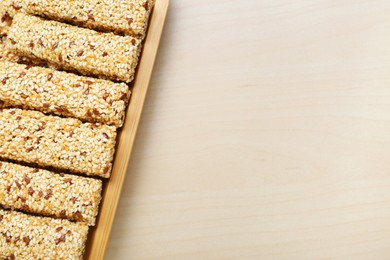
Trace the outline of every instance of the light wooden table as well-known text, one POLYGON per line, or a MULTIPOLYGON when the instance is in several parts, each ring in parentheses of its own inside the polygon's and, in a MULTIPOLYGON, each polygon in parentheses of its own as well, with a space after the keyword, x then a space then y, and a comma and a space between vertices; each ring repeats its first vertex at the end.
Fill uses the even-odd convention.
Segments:
POLYGON ((220 0, 216 1, 202 0, 185 1, 171 0, 171 6, 142 120, 107 253, 106 259, 367 259, 390 259, 390 0, 220 0))

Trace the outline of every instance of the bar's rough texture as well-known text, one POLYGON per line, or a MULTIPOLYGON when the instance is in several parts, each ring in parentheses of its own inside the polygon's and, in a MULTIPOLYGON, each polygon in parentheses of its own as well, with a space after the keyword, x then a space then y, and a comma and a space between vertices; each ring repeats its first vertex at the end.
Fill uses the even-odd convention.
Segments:
POLYGON ((0 41, 0 61, 4 60, 22 64, 32 65, 43 66, 47 66, 47 64, 43 61, 39 59, 35 58, 29 58, 22 56, 18 55, 11 51, 7 48, 5 40, 6 38, 1 36, 0 41))
POLYGON ((129 82, 133 79, 138 61, 138 57, 141 49, 141 40, 130 36, 120 36, 109 33, 103 33, 58 22, 46 20, 22 13, 17 13, 14 17, 11 27, 8 31, 7 42, 7 47, 19 55, 46 60, 50 65, 60 69, 71 70, 75 70, 84 75, 92 75, 113 80, 129 82))
POLYGON ((145 35, 148 20, 150 12, 153 6, 153 1, 149 0, 129 0, 125 1, 113 0, 90 0, 86 1, 78 0, 71 1, 57 0, 26 0, 26 12, 36 15, 43 16, 54 20, 63 21, 80 26, 103 31, 109 31, 137 37, 143 39, 145 35))
POLYGON ((78 76, 71 73, 56 71, 51 69, 18 64, 6 61, 0 61, 0 100, 11 106, 41 111, 41 112, 77 118, 89 122, 97 122, 121 127, 125 117, 125 111, 130 95, 129 87, 123 83, 116 83, 106 80, 78 76))
POLYGON ((10 25, 11 25, 13 16, 21 10, 22 10, 25 3, 25 0, 1 0, 0 5, 0 34, 6 34, 10 25))
POLYGON ((98 179, 84 177, 66 174, 59 174, 37 168, 27 167, 12 163, 0 161, 0 203, 4 208, 15 209, 26 212, 47 216, 67 219, 86 223, 91 226, 95 225, 95 221, 98 211, 98 207, 101 199, 102 181, 98 179))
POLYGON ((12 18, 7 11, 3 3, 1 1, 0 4, 0 35, 5 35, 7 32, 12 21, 12 18))
POLYGON ((8 14, 11 18, 17 13, 18 13, 24 9, 26 2, 26 0, 1 0, 0 5, 4 11, 8 13, 8 14))
POLYGON ((9 52, 6 46, 5 40, 5 37, 1 37, 3 38, 0 38, 0 61, 5 60, 16 62, 20 61, 19 60, 19 57, 11 52, 9 52))
POLYGON ((83 258, 88 231, 88 227, 85 223, 79 222, 76 223, 61 219, 54 219, 46 217, 33 216, 17 212, 0 209, 0 259, 55 259, 66 260, 70 259, 74 260, 83 258))
POLYGON ((94 123, 83 123, 79 120, 71 118, 62 118, 55 116, 48 116, 40 112, 27 110, 15 109, 0 109, 0 158, 29 163, 35 163, 43 167, 53 167, 59 169, 87 175, 93 175, 108 178, 111 171, 116 139, 116 127, 94 123))
POLYGON ((0 0, 0 56, 0 60, 6 60, 18 63, 25 64, 32 64, 40 66, 47 66, 46 62, 34 57, 30 58, 18 55, 6 48, 6 37, 9 28, 12 22, 13 16, 17 13, 22 10, 25 2, 20 0, 19 1, 9 0, 0 0))

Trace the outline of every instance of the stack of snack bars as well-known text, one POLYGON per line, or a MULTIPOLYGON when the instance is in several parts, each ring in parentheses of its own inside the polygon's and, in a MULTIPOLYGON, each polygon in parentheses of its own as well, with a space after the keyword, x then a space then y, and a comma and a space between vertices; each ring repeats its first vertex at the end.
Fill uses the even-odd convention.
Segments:
POLYGON ((152 0, 131 0, 127 1, 107 0, 78 0, 74 1, 52 0, 1 0, 0 5, 0 235, 0 259, 83 259, 89 227, 95 225, 102 193, 102 181, 110 177, 115 149, 117 132, 124 123, 126 107, 130 101, 129 84, 134 78, 149 17, 153 4, 152 0))

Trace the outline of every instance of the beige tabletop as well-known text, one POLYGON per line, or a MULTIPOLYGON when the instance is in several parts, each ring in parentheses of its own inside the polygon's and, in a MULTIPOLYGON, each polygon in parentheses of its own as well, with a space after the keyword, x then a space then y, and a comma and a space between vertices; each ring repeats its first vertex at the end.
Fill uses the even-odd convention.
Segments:
POLYGON ((186 1, 172 0, 142 119, 106 255, 106 259, 327 259, 390 259, 390 0, 200 0, 186 1))

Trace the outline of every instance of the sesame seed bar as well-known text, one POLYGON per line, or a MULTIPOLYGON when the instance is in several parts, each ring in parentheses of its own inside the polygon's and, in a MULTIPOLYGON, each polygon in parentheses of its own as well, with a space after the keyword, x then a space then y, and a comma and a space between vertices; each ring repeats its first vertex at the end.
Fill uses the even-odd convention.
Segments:
POLYGON ((98 179, 84 177, 66 174, 57 174, 46 170, 18 165, 13 163, 5 162, 0 162, 0 204, 5 208, 15 209, 40 215, 67 219, 86 223, 90 226, 94 226, 99 204, 101 199, 102 181, 98 179))
POLYGON ((63 260, 74 259, 83 259, 88 231, 88 227, 85 223, 79 222, 75 223, 62 219, 54 219, 46 217, 33 216, 17 212, 0 209, 0 259, 59 259, 63 260))
POLYGON ((129 82, 133 79, 138 61, 138 57, 141 49, 141 40, 128 36, 120 36, 109 33, 103 33, 58 22, 32 16, 23 13, 19 13, 14 16, 12 24, 8 32, 7 43, 7 47, 19 55, 30 57, 35 57, 46 61, 52 66, 61 69, 74 71, 75 70, 84 75, 92 75, 113 80, 129 82))
POLYGON ((12 19, 14 15, 22 9, 24 5, 24 0, 1 0, 0 5, 0 34, 6 34, 11 23, 12 23, 12 19))
POLYGON ((121 127, 125 117, 125 111, 130 95, 130 91, 127 85, 123 83, 116 83, 106 80, 84 77, 79 76, 71 73, 62 72, 51 69, 18 64, 6 61, 0 61, 0 100, 12 106, 25 108, 58 115, 74 117, 84 121, 93 122, 98 122, 121 127))
POLYGON ((7 60, 11 61, 16 62, 19 60, 19 57, 11 52, 9 52, 6 46, 6 43, 1 38, 0 43, 0 61, 3 60, 7 60))
POLYGON ((11 18, 17 13, 24 9, 25 3, 26 3, 25 0, 1 0, 0 5, 8 14, 11 18))
POLYGON ((137 37, 143 39, 146 31, 149 15, 153 5, 153 1, 149 0, 132 0, 128 1, 108 0, 103 1, 99 0, 77 0, 73 1, 55 0, 26 0, 26 12, 35 15, 46 17, 55 20, 66 22, 83 27, 104 31, 111 31, 137 37))
POLYGON ((94 123, 83 123, 79 120, 71 118, 62 118, 55 116, 49 116, 37 111, 4 108, 0 110, 0 158, 28 163, 35 163, 42 167, 51 167, 72 172, 109 178, 111 171, 116 139, 116 127, 94 123))
POLYGON ((7 32, 12 21, 12 18, 7 11, 3 3, 0 3, 0 35, 5 35, 7 32))
POLYGON ((0 61, 4 60, 11 61, 17 63, 26 64, 31 65, 31 64, 39 66, 46 66, 46 63, 43 61, 36 58, 29 58, 22 56, 20 56, 11 51, 6 47, 6 44, 3 37, 0 40, 0 61))
POLYGON ((14 1, 18 4, 16 4, 11 0, 3 0, 0 3, 0 60, 6 60, 18 63, 27 64, 32 64, 40 66, 47 66, 47 64, 43 61, 34 57, 35 58, 29 58, 22 56, 20 56, 9 50, 6 46, 6 37, 9 27, 12 22, 12 17, 14 16, 21 5, 22 1, 14 1))

